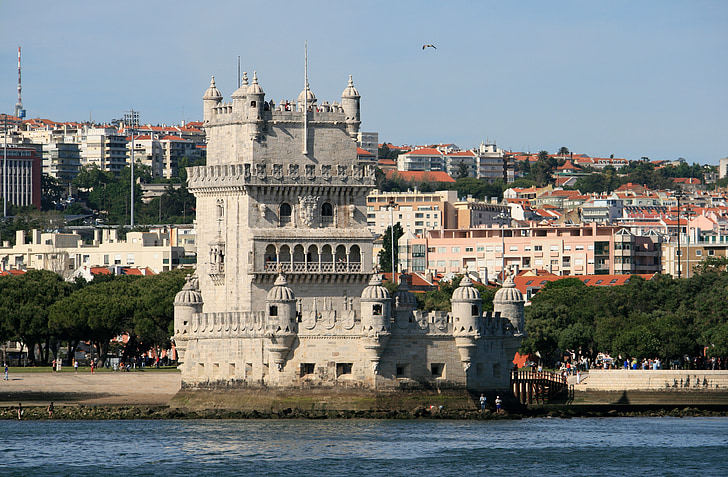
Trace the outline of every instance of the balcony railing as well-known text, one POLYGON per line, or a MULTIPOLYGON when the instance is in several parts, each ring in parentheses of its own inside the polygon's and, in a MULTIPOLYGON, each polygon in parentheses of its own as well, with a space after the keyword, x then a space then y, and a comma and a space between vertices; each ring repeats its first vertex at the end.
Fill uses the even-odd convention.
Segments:
POLYGON ((270 261, 265 263, 264 271, 268 273, 277 273, 279 270, 284 273, 358 273, 362 271, 361 262, 338 263, 330 262, 314 262, 284 261, 279 263, 274 261, 270 261))

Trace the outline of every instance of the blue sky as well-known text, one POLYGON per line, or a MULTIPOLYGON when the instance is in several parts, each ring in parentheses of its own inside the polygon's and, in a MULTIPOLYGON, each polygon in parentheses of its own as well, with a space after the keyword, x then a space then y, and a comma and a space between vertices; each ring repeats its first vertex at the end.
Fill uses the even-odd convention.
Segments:
POLYGON ((507 150, 556 152, 561 146, 593 156, 663 159, 685 158, 689 162, 715 164, 728 154, 728 2, 722 0, 498 1, 355 1, 128 0, 121 3, 99 0, 0 0, 0 112, 12 112, 17 96, 17 46, 23 47, 23 102, 29 116, 64 121, 110 121, 132 108, 140 111, 142 123, 169 124, 202 119, 202 97, 212 74, 227 101, 237 86, 237 59, 251 78, 255 69, 268 100, 295 99, 303 87, 304 41, 308 41, 309 81, 319 101, 339 101, 351 73, 362 98, 362 130, 379 132, 380 140, 400 144, 451 142, 468 149, 489 138, 507 150), (437 49, 421 50, 425 43, 435 44, 437 49))

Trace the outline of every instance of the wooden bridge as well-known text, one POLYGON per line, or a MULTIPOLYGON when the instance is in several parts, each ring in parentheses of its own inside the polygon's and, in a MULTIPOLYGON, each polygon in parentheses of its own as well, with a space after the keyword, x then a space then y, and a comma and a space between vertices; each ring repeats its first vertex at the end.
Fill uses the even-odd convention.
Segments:
POLYGON ((517 400, 523 404, 546 404, 567 388, 568 390, 567 378, 558 373, 528 370, 518 370, 511 373, 511 386, 513 393, 517 400))

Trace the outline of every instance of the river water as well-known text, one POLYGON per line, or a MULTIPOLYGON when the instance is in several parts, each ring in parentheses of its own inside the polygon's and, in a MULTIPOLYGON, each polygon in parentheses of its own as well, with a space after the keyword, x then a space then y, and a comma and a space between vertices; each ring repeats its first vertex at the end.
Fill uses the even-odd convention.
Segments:
POLYGON ((241 475, 440 476, 532 476, 553 475, 605 476, 728 476, 728 418, 701 418, 624 418, 526 419, 517 421, 339 420, 247 420, 29 421, 0 421, 0 476, 113 476, 241 475))

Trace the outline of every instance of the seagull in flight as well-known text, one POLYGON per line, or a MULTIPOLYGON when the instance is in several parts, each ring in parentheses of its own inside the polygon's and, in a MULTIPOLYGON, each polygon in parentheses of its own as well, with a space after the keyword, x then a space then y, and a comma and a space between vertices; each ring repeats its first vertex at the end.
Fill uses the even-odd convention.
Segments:
POLYGON ((437 49, 435 45, 431 44, 426 44, 422 46, 423 51, 425 48, 430 47, 434 49, 437 49))

